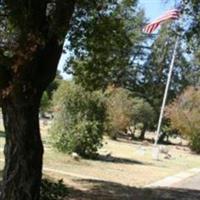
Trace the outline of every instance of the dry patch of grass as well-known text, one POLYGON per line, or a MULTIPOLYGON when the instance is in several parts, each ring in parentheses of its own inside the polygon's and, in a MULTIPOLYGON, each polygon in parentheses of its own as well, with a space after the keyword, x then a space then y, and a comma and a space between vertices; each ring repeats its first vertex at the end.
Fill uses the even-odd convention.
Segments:
MULTIPOLYGON (((105 138, 103 149, 100 150, 100 155, 99 160, 89 160, 81 159, 78 161, 73 160, 70 156, 57 152, 53 149, 49 149, 45 151, 44 161, 45 165, 51 168, 57 169, 78 175, 83 176, 93 177, 105 181, 110 181, 116 183, 132 186, 143 186, 163 178, 167 176, 175 174, 181 171, 200 166, 200 161, 199 156, 191 153, 187 147, 181 147, 169 145, 169 153, 172 157, 169 159, 165 159, 165 154, 160 154, 160 160, 158 161, 152 159, 152 145, 145 146, 140 142, 132 142, 132 143, 125 141, 113 141, 105 138), (110 155, 106 156, 109 152, 110 155)), ((69 181, 74 184, 77 183, 80 187, 80 185, 73 176, 68 176, 64 175, 65 179, 69 181)), ((62 173, 61 176, 60 177, 63 177, 62 173)))
MULTIPOLYGON (((41 127, 42 136, 45 146, 44 163, 45 167, 66 172, 69 175, 55 172, 44 172, 52 177, 59 179, 63 178, 66 184, 80 191, 88 191, 95 186, 96 182, 89 177, 98 179, 107 185, 117 185, 121 187, 127 187, 131 188, 144 186, 148 184, 161 179, 167 176, 173 175, 182 171, 189 170, 187 169, 200 167, 200 156, 191 153, 189 149, 186 147, 176 145, 168 145, 169 153, 171 155, 170 159, 165 159, 165 154, 160 154, 160 160, 158 161, 152 159, 152 152, 153 146, 149 143, 144 143, 140 142, 123 140, 113 141, 107 138, 104 138, 104 143, 103 148, 99 150, 100 156, 98 160, 89 160, 81 159, 78 161, 74 160, 71 156, 58 152, 54 149, 52 149, 48 142, 48 132, 49 126, 42 122, 41 127), (76 177, 72 175, 76 173, 76 177), (85 175, 85 179, 81 178, 85 175)), ((1 137, 0 141, 3 147, 4 137, 1 137)), ((3 158, 2 152, 0 157, 3 158)), ((107 188, 101 188, 105 190, 107 188)), ((0 127, 2 131, 4 130, 0 127)))
POLYGON ((152 182, 188 169, 191 168, 200 166, 199 156, 191 154, 187 148, 183 147, 179 148, 172 146, 170 146, 171 159, 164 159, 164 155, 161 155, 160 161, 152 160, 151 154, 152 146, 146 146, 141 152, 141 143, 130 144, 123 141, 113 141, 106 139, 106 143, 102 152, 106 150, 111 152, 111 157, 109 158, 101 157, 101 160, 94 161, 81 159, 80 161, 75 161, 69 156, 60 153, 56 153, 51 150, 47 151, 45 157, 45 163, 50 167, 55 167, 60 170, 74 173, 78 175, 92 176, 102 180, 95 180, 87 178, 81 178, 51 172, 47 174, 56 179, 63 179, 69 189, 69 196, 65 199, 72 200, 78 199, 83 200, 112 200, 131 199, 140 200, 149 199, 147 200, 178 199, 192 199, 196 200, 200 198, 200 194, 194 191, 173 189, 143 189, 139 187, 152 182))

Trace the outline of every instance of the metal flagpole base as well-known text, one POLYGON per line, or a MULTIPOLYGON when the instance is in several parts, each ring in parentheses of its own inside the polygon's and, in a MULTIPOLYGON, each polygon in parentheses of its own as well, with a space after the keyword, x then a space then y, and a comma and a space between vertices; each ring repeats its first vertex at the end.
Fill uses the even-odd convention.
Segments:
POLYGON ((153 160, 157 160, 158 162, 160 153, 159 145, 154 145, 152 151, 152 158, 153 160))

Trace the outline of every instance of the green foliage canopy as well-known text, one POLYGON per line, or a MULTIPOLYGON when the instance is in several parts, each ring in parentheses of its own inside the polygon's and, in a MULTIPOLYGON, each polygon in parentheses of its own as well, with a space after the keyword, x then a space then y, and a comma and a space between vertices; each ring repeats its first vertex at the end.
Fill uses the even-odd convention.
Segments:
MULTIPOLYGON (((136 96, 140 96, 150 103, 156 113, 157 117, 158 118, 165 88, 166 83, 170 64, 173 52, 176 36, 173 31, 173 27, 167 26, 162 28, 159 34, 153 43, 151 50, 143 65, 142 63, 136 70, 136 76, 132 86, 130 89, 132 89, 136 96)), ((185 51, 181 44, 182 40, 180 40, 178 48, 172 76, 170 87, 168 94, 168 102, 175 97, 177 93, 180 93, 186 86, 190 84, 187 78, 188 73, 193 71, 189 66, 189 63, 185 56, 185 51)))
POLYGON ((73 26, 69 34, 69 45, 68 47, 72 53, 67 65, 68 67, 68 71, 72 73, 76 82, 81 84, 84 87, 90 90, 101 89, 105 90, 107 86, 113 84, 117 86, 122 86, 126 85, 132 54, 138 52, 137 46, 143 41, 144 36, 141 32, 142 25, 144 20, 144 15, 143 11, 139 10, 136 5, 137 1, 136 0, 110 1, 101 1, 90 8, 89 12, 85 13, 83 9, 79 9, 75 12, 80 12, 85 14, 80 18, 74 18, 73 22, 77 26, 73 26))
POLYGON ((133 124, 136 125, 139 123, 141 123, 147 128, 152 128, 154 124, 155 120, 155 112, 152 106, 144 99, 136 97, 137 98, 133 98, 133 105, 134 103, 132 118, 133 124))
MULTIPOLYGON (((198 39, 200 35, 199 31, 200 27, 200 2, 197 0, 183 0, 183 13, 186 14, 186 18, 187 18, 189 23, 187 23, 187 29, 185 30, 187 39, 190 40, 195 37, 196 38, 198 39)), ((198 46, 200 45, 199 39, 197 42, 198 46)))

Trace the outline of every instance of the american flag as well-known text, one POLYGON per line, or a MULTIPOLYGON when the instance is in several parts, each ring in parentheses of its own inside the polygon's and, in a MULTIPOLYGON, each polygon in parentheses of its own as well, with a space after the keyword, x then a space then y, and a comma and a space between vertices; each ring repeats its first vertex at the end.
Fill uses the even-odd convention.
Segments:
POLYGON ((143 30, 143 32, 150 34, 156 30, 159 26, 161 24, 169 20, 175 20, 179 18, 180 16, 180 11, 177 9, 173 9, 171 10, 170 10, 166 12, 161 16, 145 26, 143 30))

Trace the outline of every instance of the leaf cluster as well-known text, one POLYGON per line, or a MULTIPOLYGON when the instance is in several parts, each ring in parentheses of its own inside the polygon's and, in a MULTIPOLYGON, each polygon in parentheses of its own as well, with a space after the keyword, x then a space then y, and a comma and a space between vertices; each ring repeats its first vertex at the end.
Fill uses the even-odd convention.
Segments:
MULTIPOLYGON (((141 25, 144 19, 144 13, 136 7, 136 1, 132 0, 127 1, 123 0, 124 1, 104 1, 104 3, 100 3, 91 7, 89 12, 79 18, 76 16, 73 22, 73 26, 69 34, 69 43, 68 48, 73 52, 67 64, 67 68, 68 72, 73 74, 76 82, 81 84, 84 87, 90 90, 101 89, 105 90, 108 85, 114 84, 117 86, 121 86, 126 84, 127 73, 131 58, 131 54, 135 50, 135 46, 139 44, 143 40, 143 36, 141 33, 141 25)), ((84 10, 81 9, 76 12, 84 13, 84 10)))

